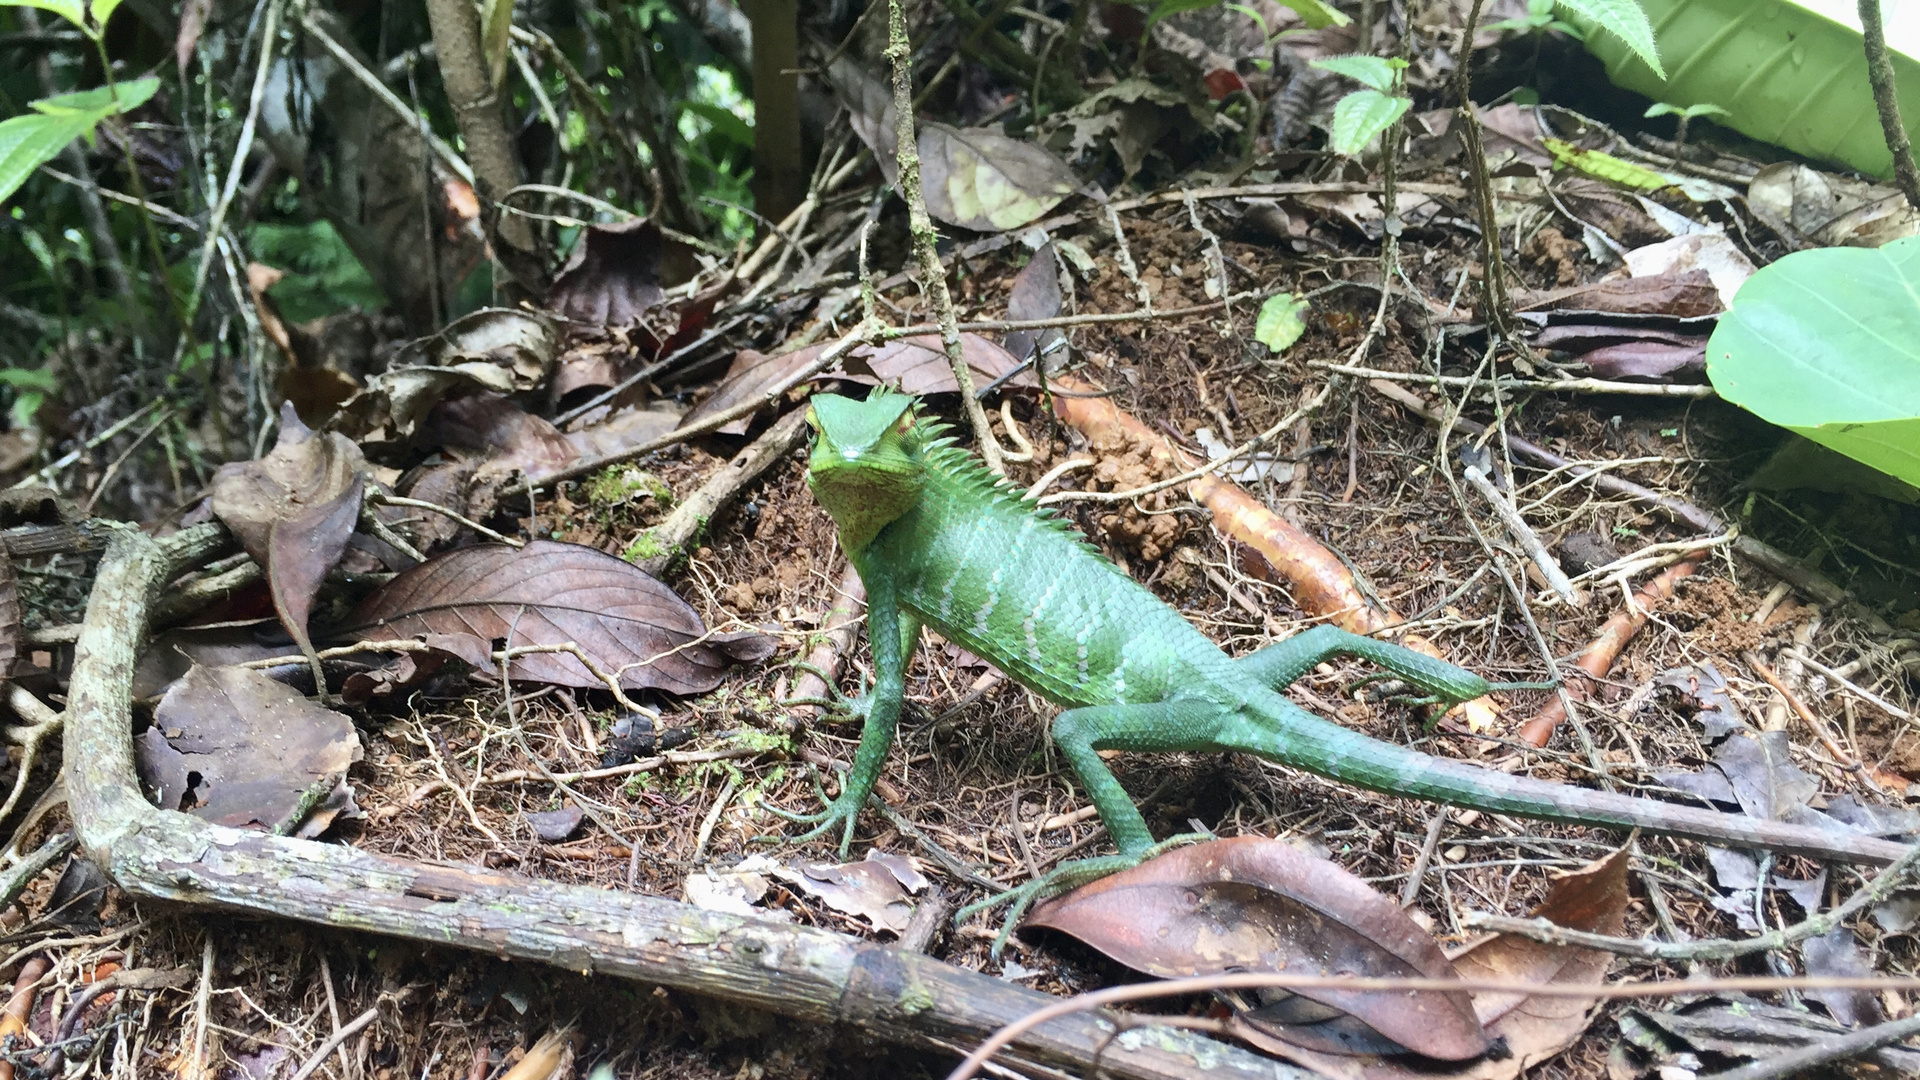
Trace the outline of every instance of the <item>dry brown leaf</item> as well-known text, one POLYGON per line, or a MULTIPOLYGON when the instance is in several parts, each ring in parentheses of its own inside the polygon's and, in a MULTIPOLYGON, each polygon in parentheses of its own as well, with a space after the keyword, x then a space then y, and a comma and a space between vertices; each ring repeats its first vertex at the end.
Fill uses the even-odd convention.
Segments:
MULTIPOLYGON (((366 642, 420 638, 482 670, 493 671, 500 641, 512 649, 572 643, 628 689, 656 688, 683 695, 711 690, 732 663, 757 661, 771 654, 774 640, 756 632, 710 634, 692 608, 662 583, 620 559, 581 545, 536 540, 521 550, 493 543, 449 551, 399 575, 361 603, 336 635, 366 642)), ((516 656, 511 671, 516 678, 580 687, 605 685, 572 653, 556 652, 516 656)))
POLYGON ((350 765, 362 757, 361 744, 348 716, 314 704, 295 690, 257 671, 238 667, 194 668, 168 691, 156 709, 152 725, 136 741, 136 758, 142 780, 162 808, 181 810, 225 826, 274 828, 290 817, 316 783, 331 783, 333 795, 310 810, 294 836, 317 837, 342 813, 358 813, 344 779, 350 765))
POLYGON ((337 432, 314 433, 300 421, 290 402, 281 409, 281 428, 276 446, 264 459, 221 466, 211 484, 212 511, 266 573, 277 614, 302 653, 313 653, 307 625, 314 598, 328 571, 337 563, 359 518, 367 465, 358 446, 337 432))
POLYGON ((567 263, 548 290, 547 307, 574 322, 594 326, 624 327, 635 323, 664 300, 663 274, 675 281, 687 279, 697 267, 689 247, 664 236, 658 225, 646 219, 623 223, 589 225, 582 234, 567 263))
MULTIPOLYGON (((1242 837, 1175 849, 1133 869, 1110 876, 1038 905, 1026 924, 1065 932, 1130 967, 1164 978, 1242 971, 1395 977, 1452 978, 1454 972, 1439 947, 1397 904, 1338 866, 1273 839, 1242 837)), ((1484 1054, 1488 1044, 1465 991, 1393 993, 1314 989, 1297 994, 1360 1021, 1370 1032, 1346 1026, 1272 1024, 1256 1013, 1238 1016, 1238 1034, 1277 1052, 1290 1053, 1301 1043, 1339 1053, 1343 1047, 1381 1045, 1377 1035, 1408 1049, 1443 1060, 1460 1060, 1484 1054)))

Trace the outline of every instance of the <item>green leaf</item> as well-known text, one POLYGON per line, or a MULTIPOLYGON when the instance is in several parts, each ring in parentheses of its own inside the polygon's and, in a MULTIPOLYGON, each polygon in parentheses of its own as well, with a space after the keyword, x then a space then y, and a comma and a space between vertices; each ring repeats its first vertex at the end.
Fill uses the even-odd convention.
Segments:
POLYGON ((1254 336, 1256 341, 1266 345, 1275 354, 1283 352, 1298 340, 1305 330, 1303 315, 1308 309, 1308 303, 1290 293, 1279 293, 1267 299, 1263 304, 1257 317, 1254 336))
POLYGON ((121 111, 130 111, 146 103, 158 90, 160 83, 158 77, 147 77, 92 89, 53 96, 31 102, 30 106, 40 112, 48 114, 88 114, 94 116, 94 122, 114 114, 116 101, 121 111))
POLYGON ((1911 484, 1920 484, 1920 238, 1908 237, 1875 249, 1835 247, 1795 252, 1756 272, 1737 293, 1732 310, 1721 316, 1708 348, 1708 375, 1721 396, 1764 418, 1911 484))
POLYGON ((112 15, 123 0, 90 0, 89 11, 95 25, 103 31, 112 15))
POLYGON ((1637 0, 1558 0, 1558 6, 1587 19, 1618 37, 1662 79, 1667 77, 1659 57, 1652 26, 1637 0))
POLYGON ((1341 99, 1335 106, 1329 137, 1330 147, 1337 153, 1348 156, 1356 156, 1377 136, 1386 130, 1409 109, 1411 102, 1409 98, 1382 93, 1376 90, 1368 89, 1356 91, 1341 99))
POLYGON ((27 114, 0 122, 0 202, 9 198, 37 168, 57 155, 76 138, 90 131, 98 119, 90 114, 69 113, 57 115, 27 114))
POLYGON ((84 10, 79 0, 0 0, 0 6, 11 6, 28 7, 53 12, 72 22, 91 38, 95 32, 86 24, 84 10))
POLYGON ((752 128, 732 111, 712 102, 693 100, 686 100, 679 103, 682 109, 708 121, 715 133, 737 145, 751 149, 754 143, 752 128))
POLYGON ((1554 155, 1556 167, 1567 166, 1601 179, 1630 187, 1656 190, 1673 185, 1673 180, 1662 174, 1597 150, 1583 149, 1563 140, 1543 137, 1542 144, 1554 155))
POLYGON ((1312 61, 1309 66, 1351 78, 1381 92, 1390 92, 1394 89, 1397 70, 1406 66, 1406 62, 1395 58, 1391 59, 1367 55, 1348 55, 1331 57, 1312 61))
POLYGON ((57 378, 51 371, 44 369, 0 368, 0 384, 22 389, 32 389, 51 391, 58 388, 57 378))
POLYGON ((1302 17, 1306 29, 1312 30, 1328 27, 1344 27, 1352 22, 1351 18, 1321 0, 1277 0, 1281 5, 1294 11, 1302 17))

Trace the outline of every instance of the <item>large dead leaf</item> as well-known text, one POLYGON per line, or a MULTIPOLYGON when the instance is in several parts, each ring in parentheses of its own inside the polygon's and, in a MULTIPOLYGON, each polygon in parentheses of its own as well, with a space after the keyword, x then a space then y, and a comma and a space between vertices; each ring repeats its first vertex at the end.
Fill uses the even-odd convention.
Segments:
POLYGON ((338 561, 359 518, 367 465, 357 445, 339 433, 316 433, 300 422, 291 403, 284 403, 281 412, 281 426, 276 446, 264 459, 221 466, 211 484, 212 511, 267 574, 276 613, 303 653, 313 653, 307 625, 314 598, 328 571, 338 561))
POLYGON ((665 299, 664 277, 670 283, 687 279, 698 266, 687 246, 664 236, 658 225, 646 219, 617 224, 593 224, 584 230, 567 263, 548 291, 546 306, 572 321, 593 326, 627 326, 637 321, 665 299))
POLYGON ((921 160, 923 194, 929 215, 943 222, 982 232, 999 232, 1022 227, 1040 218, 1077 189, 1078 182, 1066 164, 1040 145, 1011 137, 991 128, 959 129, 931 122, 922 125, 916 142, 921 160))
MULTIPOLYGON (((1011 321, 1026 321, 1050 319, 1059 315, 1063 303, 1053 242, 1049 241, 1036 250, 1028 264, 1016 277, 1009 292, 1006 317, 1011 321)), ((1004 336, 1003 345, 1014 360, 1024 362, 1037 351, 1045 354, 1063 336, 1058 328, 1038 331, 1012 331, 1004 336)))
MULTIPOLYGON (((710 634, 692 608, 664 584, 620 559, 588 547, 537 540, 521 550, 493 543, 449 551, 405 572, 365 599, 336 634, 357 640, 380 641, 421 638, 479 668, 493 670, 496 649, 573 644, 628 689, 656 688, 682 694, 709 691, 731 663, 756 661, 772 654, 773 639, 758 633, 710 634)), ((523 655, 513 661, 512 674, 518 678, 578 687, 605 685, 573 654, 562 652, 523 655)))
MULTIPOLYGON (((1182 848, 1039 905, 1026 923, 1066 932, 1127 966, 1164 978, 1242 971, 1390 977, 1452 978, 1454 971, 1435 942, 1392 901, 1336 865, 1277 841, 1247 836, 1182 848)), ((1380 993, 1314 989, 1297 995, 1344 1013, 1348 1023, 1328 1025, 1324 1015, 1308 1014, 1308 1025, 1273 1023, 1259 1014, 1275 1010, 1304 1011, 1287 997, 1237 1019, 1241 1036, 1285 1054, 1302 1044, 1337 1053, 1350 1046, 1380 1046, 1379 1036, 1429 1057, 1459 1061, 1485 1053, 1488 1044, 1466 992, 1380 993), (1354 1030, 1353 1019, 1372 1031, 1354 1030)))
POLYGON ((396 353, 389 369, 412 367, 456 367, 473 364, 487 364, 501 369, 510 378, 512 390, 525 391, 543 385, 558 352, 558 336, 549 320, 537 314, 516 309, 485 308, 462 317, 435 334, 409 342, 396 353))
POLYGON ((572 443, 548 420, 528 413, 512 400, 496 393, 483 392, 442 400, 430 410, 415 436, 416 443, 454 449, 481 456, 480 471, 503 475, 517 471, 535 481, 570 464, 579 456, 572 443))
MULTIPOLYGON (((1451 1069, 1375 1056, 1357 1057, 1295 1052, 1290 1055, 1321 1074, 1343 1080, 1512 1080, 1573 1044, 1587 1029, 1595 1000, 1518 994, 1480 993, 1473 995, 1473 1006, 1489 1037, 1503 1041, 1510 1054, 1482 1058, 1451 1069)), ((1455 955, 1451 966, 1464 978, 1543 983, 1599 984, 1606 978, 1613 955, 1586 949, 1547 945, 1514 935, 1493 935, 1455 955)), ((1571 929, 1613 935, 1621 931, 1628 902, 1627 856, 1624 850, 1556 880, 1546 900, 1530 914, 1571 929)))
MULTIPOLYGON (((1039 144, 1010 137, 993 128, 959 129, 931 122, 920 125, 915 145, 921 160, 922 192, 928 214, 941 222, 983 232, 999 232, 1024 226, 1044 215, 1078 187, 1078 181, 1064 162, 1039 144)), ((828 79, 838 97, 847 107, 849 124, 873 153, 887 183, 897 185, 897 116, 889 86, 850 57, 841 56, 829 68, 828 79)))
POLYGON ((257 671, 234 667, 195 667, 169 690, 156 709, 152 724, 136 743, 138 771, 160 807, 184 811, 225 826, 273 828, 287 822, 317 785, 329 784, 329 795, 302 815, 295 836, 319 836, 341 813, 358 814, 345 778, 349 766, 363 755, 349 717, 312 703, 297 692, 257 671))
MULTIPOLYGON (((836 379, 872 385, 882 381, 914 396, 957 392, 957 386, 938 335, 916 335, 891 341, 877 348, 865 346, 853 349, 840 368, 821 374, 819 379, 836 379)), ((832 346, 829 342, 777 355, 741 350, 713 394, 681 418, 683 428, 741 403, 756 399, 814 361, 822 351, 832 346)), ((1005 349, 979 334, 961 333, 962 352, 978 386, 993 382, 1019 366, 1019 361, 1005 349)), ((1007 380, 1010 385, 1029 386, 1038 385, 1029 371, 1022 371, 1007 380)), ((718 429, 731 434, 745 433, 748 423, 743 419, 718 429)))
POLYGON ((1513 300, 1516 310, 1523 312, 1566 311, 1659 315, 1681 318, 1695 318, 1714 314, 1724 309, 1711 275, 1706 269, 1696 267, 1667 274, 1607 280, 1555 290, 1515 290, 1513 300))

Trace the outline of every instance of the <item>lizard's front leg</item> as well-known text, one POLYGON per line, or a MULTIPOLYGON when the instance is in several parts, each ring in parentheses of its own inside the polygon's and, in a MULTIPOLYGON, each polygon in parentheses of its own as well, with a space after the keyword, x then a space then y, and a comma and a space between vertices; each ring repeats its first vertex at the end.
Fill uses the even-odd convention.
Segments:
POLYGON ((855 822, 883 768, 898 725, 904 691, 904 674, 908 654, 918 635, 919 623, 901 609, 893 587, 868 580, 868 630, 875 666, 875 683, 853 711, 864 715, 865 724, 855 756, 838 797, 822 810, 811 814, 797 814, 771 806, 765 808, 778 816, 815 827, 794 840, 802 842, 830 833, 837 825, 842 829, 840 852, 844 859, 850 846, 855 822))

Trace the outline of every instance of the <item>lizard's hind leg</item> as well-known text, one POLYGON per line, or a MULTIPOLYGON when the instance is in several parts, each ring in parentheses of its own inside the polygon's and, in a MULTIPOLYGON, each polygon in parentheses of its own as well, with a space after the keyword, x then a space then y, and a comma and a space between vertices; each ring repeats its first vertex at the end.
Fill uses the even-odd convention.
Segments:
POLYGON ((1053 720, 1052 736, 1097 810, 1120 854, 1065 862, 1044 875, 993 898, 968 905, 957 914, 956 922, 1003 904, 1012 905, 992 952, 997 957, 1009 934, 1034 901, 1140 864, 1166 847, 1207 837, 1186 835, 1156 846, 1141 813, 1097 751, 1112 749, 1149 752, 1202 751, 1226 748, 1220 740, 1232 713, 1203 699, 1138 704, 1090 706, 1064 711, 1053 720))
POLYGON ((1355 656, 1372 662, 1435 697, 1450 703, 1478 698, 1496 687, 1485 679, 1465 669, 1402 646, 1357 635, 1325 623, 1262 648, 1234 662, 1239 669, 1262 684, 1278 691, 1322 662, 1336 656, 1355 656))

